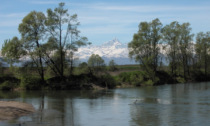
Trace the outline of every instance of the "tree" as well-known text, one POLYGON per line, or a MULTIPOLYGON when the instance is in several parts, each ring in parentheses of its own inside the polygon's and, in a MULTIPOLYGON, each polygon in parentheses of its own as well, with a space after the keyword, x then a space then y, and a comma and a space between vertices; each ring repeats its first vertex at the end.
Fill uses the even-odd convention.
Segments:
POLYGON ((74 52, 77 51, 78 47, 83 46, 81 45, 86 45, 87 38, 82 38, 79 36, 79 32, 77 29, 79 23, 77 20, 77 14, 70 16, 67 9, 64 9, 64 3, 60 3, 58 7, 53 10, 52 9, 48 9, 47 12, 47 18, 46 23, 47 31, 50 37, 48 42, 51 43, 52 43, 51 41, 53 41, 53 48, 49 47, 48 49, 55 49, 58 51, 56 51, 58 55, 57 60, 60 62, 56 64, 55 65, 55 61, 50 57, 50 55, 47 56, 47 61, 54 65, 54 70, 56 70, 58 74, 62 77, 64 76, 64 68, 66 61, 66 57, 68 51, 69 55, 68 53, 70 59, 71 69, 73 69, 73 60, 74 52))
POLYGON ((114 71, 117 70, 116 64, 117 65, 114 61, 115 60, 111 60, 109 63, 109 69, 110 71, 114 71))
POLYGON ((179 23, 175 21, 171 23, 169 24, 171 25, 166 25, 163 29, 163 39, 167 44, 168 45, 166 49, 168 58, 169 60, 171 71, 172 76, 174 77, 176 74, 176 72, 179 60, 178 57, 179 49, 180 33, 179 27, 180 27, 179 23))
POLYGON ((24 43, 22 41, 17 38, 19 37, 14 37, 10 40, 5 40, 3 45, 2 48, 1 52, 4 57, 5 58, 8 63, 9 61, 9 63, 11 67, 14 62, 18 62, 19 59, 26 54, 26 51, 24 49, 22 44, 24 43))
POLYGON ((28 15, 24 17, 21 24, 20 24, 18 29, 21 34, 23 41, 24 47, 31 59, 36 65, 37 70, 40 76, 42 81, 44 81, 44 69, 43 65, 44 65, 42 60, 43 54, 41 50, 42 46, 41 41, 43 37, 45 34, 45 23, 46 19, 44 14, 41 12, 31 11, 28 15))
POLYGON ((92 73, 93 72, 98 73, 98 72, 103 70, 105 66, 104 60, 97 54, 92 54, 89 59, 88 61, 88 65, 92 73))
POLYGON ((209 55, 210 49, 210 32, 205 33, 201 32, 199 32, 196 37, 196 42, 195 47, 196 55, 198 60, 197 61, 198 66, 201 70, 202 66, 204 66, 205 77, 207 77, 208 71, 208 63, 210 59, 210 53, 209 55))
POLYGON ((83 62, 79 64, 79 69, 80 73, 86 73, 90 72, 88 66, 89 65, 85 62, 83 62))
POLYGON ((139 25, 139 29, 138 33, 134 34, 133 39, 128 45, 129 51, 129 55, 132 59, 133 58, 138 62, 143 65, 143 69, 147 72, 150 78, 154 83, 156 79, 155 78, 157 70, 157 68, 159 60, 159 56, 160 52, 159 45, 161 42, 161 33, 162 25, 158 18, 156 19, 151 22, 141 22, 139 25))
POLYGON ((192 39, 194 35, 192 34, 191 33, 191 28, 189 23, 182 23, 184 24, 180 25, 180 37, 179 46, 180 52, 179 56, 180 54, 180 58, 183 68, 184 78, 187 79, 187 76, 191 75, 190 74, 190 67, 192 56, 192 48, 193 46, 192 39))
POLYGON ((153 65, 153 70, 155 73, 156 74, 157 69, 159 61, 160 47, 159 47, 161 43, 161 41, 160 41, 162 36, 162 32, 161 34, 162 28, 162 23, 158 20, 160 19, 156 19, 154 20, 150 23, 151 27, 151 35, 152 47, 151 45, 152 49, 152 56, 153 60, 152 67, 153 65))
POLYGON ((69 58, 68 62, 69 60, 70 68, 70 75, 74 74, 73 73, 73 68, 74 60, 78 58, 76 58, 74 57, 74 53, 79 50, 77 49, 82 46, 85 46, 87 41, 89 40, 85 37, 82 37, 78 40, 74 40, 73 37, 74 33, 71 33, 71 38, 72 38, 69 44, 68 43, 66 49, 68 50, 64 52, 67 52, 67 57, 69 58))

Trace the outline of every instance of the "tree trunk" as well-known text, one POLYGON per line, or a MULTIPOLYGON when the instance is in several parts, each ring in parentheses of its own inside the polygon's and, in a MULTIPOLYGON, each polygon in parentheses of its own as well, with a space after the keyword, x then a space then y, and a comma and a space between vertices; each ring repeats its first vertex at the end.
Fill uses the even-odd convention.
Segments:
POLYGON ((37 39, 36 43, 39 50, 38 49, 39 61, 40 66, 38 65, 39 72, 41 79, 42 82, 44 82, 44 70, 43 66, 41 53, 40 48, 40 46, 38 41, 37 39))
POLYGON ((61 16, 60 19, 60 25, 59 23, 60 27, 59 32, 60 30, 59 39, 59 43, 60 49, 59 47, 60 51, 59 49, 60 53, 60 65, 61 77, 63 77, 63 68, 64 64, 63 57, 63 53, 62 40, 62 34, 61 21, 61 16))

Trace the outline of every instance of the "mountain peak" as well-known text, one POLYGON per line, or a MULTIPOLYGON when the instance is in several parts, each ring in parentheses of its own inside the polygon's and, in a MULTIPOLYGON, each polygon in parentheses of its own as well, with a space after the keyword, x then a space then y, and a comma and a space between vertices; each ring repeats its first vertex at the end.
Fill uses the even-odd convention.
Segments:
POLYGON ((114 39, 104 43, 103 45, 102 43, 102 46, 109 47, 113 46, 118 47, 122 47, 124 45, 116 38, 114 38, 114 39))
POLYGON ((134 62, 130 60, 130 58, 128 56, 128 51, 127 44, 122 43, 116 38, 113 39, 109 41, 104 43, 104 44, 97 46, 83 47, 78 49, 77 56, 81 58, 79 59, 82 61, 87 61, 89 57, 93 54, 97 54, 102 57, 105 61, 107 63, 111 60, 115 60, 117 64, 133 64, 134 62))

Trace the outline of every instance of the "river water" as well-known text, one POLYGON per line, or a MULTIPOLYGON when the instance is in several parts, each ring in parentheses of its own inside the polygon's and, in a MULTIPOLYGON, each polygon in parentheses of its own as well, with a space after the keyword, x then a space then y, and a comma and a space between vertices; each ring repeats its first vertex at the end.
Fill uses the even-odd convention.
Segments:
POLYGON ((40 92, 36 91, 24 92, 0 92, 0 96, 1 100, 11 100, 29 103, 33 105, 37 111, 32 114, 8 121, 0 122, 0 126, 199 126, 206 126, 210 124, 210 82, 206 83, 200 83, 167 85, 152 87, 127 88, 99 91, 50 91, 40 92))

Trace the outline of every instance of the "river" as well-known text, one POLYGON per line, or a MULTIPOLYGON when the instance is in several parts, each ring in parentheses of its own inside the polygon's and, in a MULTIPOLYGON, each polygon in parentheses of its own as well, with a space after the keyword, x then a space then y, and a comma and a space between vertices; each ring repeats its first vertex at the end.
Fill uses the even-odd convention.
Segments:
POLYGON ((206 83, 192 83, 186 84, 166 85, 151 87, 129 88, 125 88, 109 90, 97 91, 33 91, 11 92, 0 92, 0 96, 1 100, 10 101, 18 101, 32 104, 35 108, 36 112, 32 114, 8 121, 4 121, 0 122, 0 126, 199 126, 206 126, 210 124, 210 82, 206 83))

